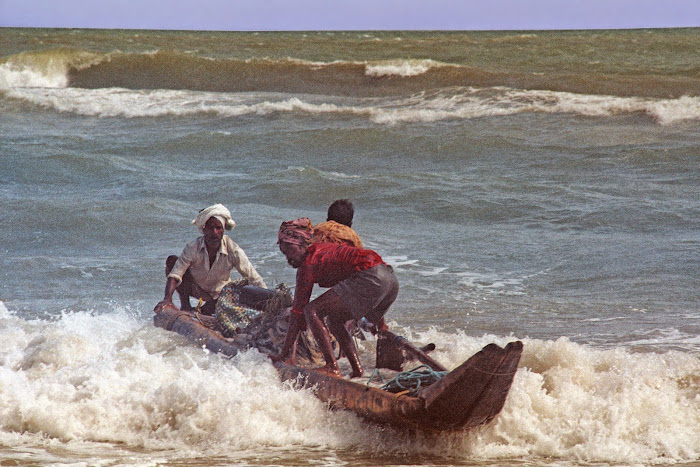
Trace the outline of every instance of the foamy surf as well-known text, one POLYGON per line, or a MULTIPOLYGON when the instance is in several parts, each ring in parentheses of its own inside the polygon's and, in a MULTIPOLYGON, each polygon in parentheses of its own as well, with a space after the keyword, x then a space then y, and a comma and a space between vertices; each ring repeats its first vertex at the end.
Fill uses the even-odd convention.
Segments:
POLYGON ((365 64, 365 75, 374 77, 397 76, 401 76, 405 77, 416 76, 423 74, 436 67, 443 67, 452 65, 437 62, 433 60, 425 59, 427 60, 390 60, 365 64))
POLYGON ((229 117, 295 112, 309 115, 330 114, 359 116, 378 124, 421 123, 516 115, 522 113, 568 114, 602 118, 644 115, 663 125, 700 119, 700 97, 685 95, 673 98, 629 97, 495 86, 448 86, 415 93, 409 96, 354 97, 346 90, 335 96, 333 86, 317 89, 321 94, 298 92, 284 93, 257 91, 225 92, 226 88, 208 91, 210 79, 193 88, 195 78, 186 71, 182 83, 171 83, 163 76, 180 75, 180 71, 165 72, 169 67, 231 69, 226 74, 247 76, 253 71, 243 72, 248 68, 261 68, 256 74, 269 74, 267 88, 276 88, 307 80, 297 77, 297 73, 310 73, 309 79, 325 82, 352 76, 361 68, 365 76, 373 79, 396 78, 416 78, 433 70, 468 70, 458 65, 439 62, 431 59, 409 59, 319 62, 289 58, 282 59, 215 60, 211 58, 157 51, 129 54, 118 52, 100 53, 64 48, 14 54, 0 63, 0 89, 5 96, 34 106, 87 116, 130 118, 211 114, 229 117), (72 87, 71 75, 101 68, 116 67, 96 74, 84 83, 85 87, 72 87), (144 81, 130 79, 145 75, 144 81), (121 73, 125 81, 116 80, 121 73), (133 89, 140 84, 147 88, 133 89), (166 89, 174 85, 179 89, 166 89))
MULTIPOLYGON (((566 465, 697 463, 698 277, 698 75, 692 65, 700 38, 696 30, 513 32, 210 33, 204 32, 10 29, 0 30, 2 167, 3 256, 5 307, 0 309, 0 454, 3 464, 38 465, 384 464, 566 465), (402 289, 389 317, 392 328, 420 343, 438 343, 437 358, 452 367, 487 343, 525 339, 526 353, 503 413, 483 429, 437 439, 385 431, 341 412, 331 413, 308 392, 281 386, 266 360, 254 352, 229 361, 151 326, 152 308, 163 292, 163 259, 195 236, 191 214, 215 201, 227 204, 240 224, 232 234, 269 284, 294 283, 294 274, 273 242, 279 221, 304 216, 322 222, 331 200, 350 197, 356 205, 356 227, 364 242, 394 266, 402 289), (654 423, 679 436, 665 439, 654 423)), ((371 342, 363 343, 362 357, 371 363, 371 342)))
POLYGON ((95 53, 84 51, 60 48, 47 51, 35 52, 27 52, 11 56, 0 63, 0 90, 5 90, 17 88, 64 88, 68 86, 68 74, 70 69, 82 69, 109 59, 109 55, 95 53))
POLYGON ((345 115, 363 118, 380 125, 392 125, 404 123, 428 123, 450 120, 467 120, 486 117, 501 117, 528 113, 569 114, 595 118, 613 118, 638 115, 645 116, 662 125, 700 119, 700 97, 684 97, 673 99, 628 98, 624 97, 581 95, 563 92, 543 91, 527 91, 504 88, 450 90, 442 92, 416 95, 409 98, 352 98, 328 96, 295 96, 267 93, 220 93, 180 90, 134 90, 118 88, 94 89, 62 88, 59 77, 42 80, 29 73, 27 80, 35 84, 50 80, 51 86, 11 86, 5 88, 5 96, 36 106, 61 112, 100 117, 153 118, 168 116, 183 117, 201 115, 214 115, 232 118, 251 115, 261 116, 290 113, 312 116, 327 114, 345 115))
MULTIPOLYGON (((231 359, 205 351, 177 335, 152 327, 149 313, 142 319, 127 310, 116 309, 109 313, 67 312, 55 321, 25 321, 2 305, 0 316, 0 338, 3 342, 0 371, 0 439, 18 445, 18 437, 31 446, 43 439, 61 440, 69 451, 73 442, 99 451, 101 443, 122 444, 133 449, 195 451, 218 457, 254 449, 261 445, 291 449, 311 449, 318 447, 359 450, 368 455, 407 454, 439 455, 449 450, 451 458, 489 461, 527 456, 554 459, 577 459, 588 462, 635 463, 683 462, 700 456, 700 396, 698 392, 700 360, 688 353, 636 354, 622 348, 599 350, 561 338, 555 341, 524 339, 525 351, 505 408, 493 423, 473 432, 435 438, 396 432, 392 435, 345 412, 331 412, 307 390, 294 390, 287 384, 282 384, 265 356, 253 350, 231 359)), ((448 334, 433 330, 421 333, 402 330, 413 341, 440 343, 433 356, 452 368, 490 342, 506 345, 515 336, 472 337, 462 333, 448 334)), ((363 358, 370 358, 371 341, 362 344, 363 358)))

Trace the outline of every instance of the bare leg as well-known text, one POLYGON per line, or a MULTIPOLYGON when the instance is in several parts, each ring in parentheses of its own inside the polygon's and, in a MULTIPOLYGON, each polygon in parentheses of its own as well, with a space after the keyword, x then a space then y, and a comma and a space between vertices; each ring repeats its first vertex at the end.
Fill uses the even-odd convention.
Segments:
POLYGON ((344 325, 347 320, 351 318, 340 298, 333 290, 329 290, 308 304, 305 308, 306 321, 314 336, 326 361, 326 366, 321 370, 340 376, 339 368, 333 352, 328 329, 323 322, 323 317, 328 316, 331 324, 333 334, 337 339, 342 351, 348 358, 353 369, 352 377, 361 376, 363 371, 353 341, 344 325))
POLYGON ((307 324, 311 330, 315 340, 318 344, 326 363, 325 367, 319 369, 340 377, 341 375, 339 368, 333 352, 329 331, 324 324, 318 313, 323 311, 325 293, 311 302, 305 307, 304 312, 307 324))
POLYGON ((356 350, 352 337, 345 326, 345 322, 341 319, 336 319, 332 316, 329 316, 329 322, 330 330, 336 338, 343 353, 348 359, 353 371, 351 375, 352 378, 363 376, 363 369, 356 350))

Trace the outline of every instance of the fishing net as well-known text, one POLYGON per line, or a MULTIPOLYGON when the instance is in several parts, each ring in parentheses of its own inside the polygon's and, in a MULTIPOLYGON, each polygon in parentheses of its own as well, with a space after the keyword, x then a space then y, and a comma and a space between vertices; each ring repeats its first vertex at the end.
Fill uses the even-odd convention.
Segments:
POLYGON ((224 286, 216 303, 215 316, 221 333, 226 337, 232 337, 243 328, 251 324, 252 321, 261 315, 261 310, 245 306, 241 302, 241 294, 242 288, 247 282, 238 281, 232 282, 224 286))
MULTIPOLYGON (((241 280, 227 284, 222 291, 217 302, 216 323, 217 330, 223 335, 232 339, 240 346, 250 348, 254 347, 265 353, 279 353, 283 346, 289 326, 289 314, 293 298, 290 289, 283 283, 273 290, 246 288, 247 281, 241 280), (251 297, 250 290, 254 291, 251 297)), ((297 360, 299 364, 309 364, 318 365, 323 364, 324 359, 310 331, 306 330, 301 333, 297 345, 297 360)))

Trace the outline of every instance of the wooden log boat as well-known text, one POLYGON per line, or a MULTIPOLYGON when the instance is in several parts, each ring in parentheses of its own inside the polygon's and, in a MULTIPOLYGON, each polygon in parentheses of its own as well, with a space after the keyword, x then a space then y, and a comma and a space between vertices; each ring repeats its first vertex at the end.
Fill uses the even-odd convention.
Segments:
MULTIPOLYGON (((523 346, 520 341, 515 341, 502 348, 494 343, 488 345, 442 378, 412 395, 391 392, 353 380, 335 377, 310 369, 279 362, 274 364, 282 379, 293 381, 301 387, 310 388, 319 399, 328 403, 331 408, 349 410, 372 422, 428 431, 449 431, 470 429, 489 422, 500 412, 503 407, 519 362, 523 346)), ((154 315, 154 325, 176 332, 212 351, 232 356, 242 350, 232 339, 228 339, 202 324, 192 313, 178 310, 175 306, 167 306, 154 315)))

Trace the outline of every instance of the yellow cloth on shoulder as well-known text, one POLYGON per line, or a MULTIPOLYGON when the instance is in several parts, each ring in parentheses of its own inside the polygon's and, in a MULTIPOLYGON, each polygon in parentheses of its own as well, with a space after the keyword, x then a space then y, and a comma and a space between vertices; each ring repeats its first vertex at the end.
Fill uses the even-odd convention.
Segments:
POLYGON ((358 248, 363 248, 362 242, 356 232, 351 228, 343 224, 338 223, 334 221, 329 221, 319 224, 314 227, 314 234, 311 243, 334 243, 347 245, 358 248))

